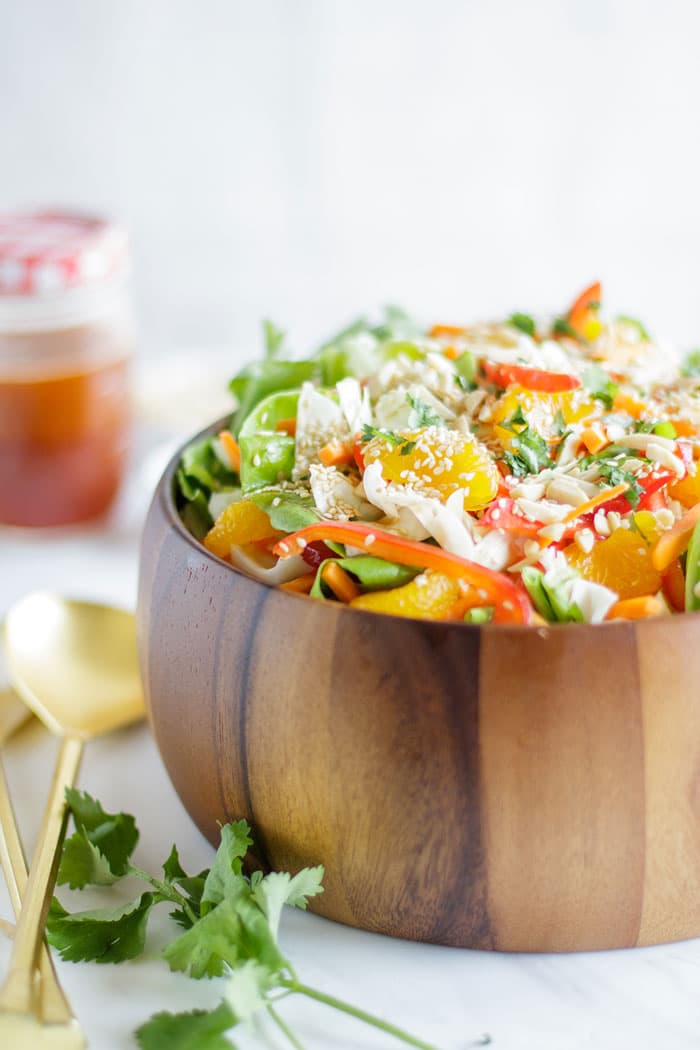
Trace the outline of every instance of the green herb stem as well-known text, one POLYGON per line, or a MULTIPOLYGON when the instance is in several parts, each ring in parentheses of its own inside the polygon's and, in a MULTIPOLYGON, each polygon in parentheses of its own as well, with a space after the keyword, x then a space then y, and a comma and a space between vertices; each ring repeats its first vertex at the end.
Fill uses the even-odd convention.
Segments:
POLYGON ((282 979, 280 983, 291 991, 302 995, 345 1013, 369 1025, 374 1027, 419 1050, 440 1050, 434 1044, 430 1044, 415 1037, 404 1030, 382 1019, 368 1013, 345 1002, 297 981, 282 979))
POLYGON ((172 884, 156 878, 152 876, 140 869, 130 864, 125 874, 138 878, 150 885, 154 890, 164 898, 180 906, 188 917, 193 925, 197 922, 199 917, 194 912, 185 896, 179 893, 172 884))
POLYGON ((298 1039, 286 1023, 269 1002, 266 1007, 269 1015, 274 1022, 279 1028, 296 1050, 304 1050, 304 1046, 298 1039))

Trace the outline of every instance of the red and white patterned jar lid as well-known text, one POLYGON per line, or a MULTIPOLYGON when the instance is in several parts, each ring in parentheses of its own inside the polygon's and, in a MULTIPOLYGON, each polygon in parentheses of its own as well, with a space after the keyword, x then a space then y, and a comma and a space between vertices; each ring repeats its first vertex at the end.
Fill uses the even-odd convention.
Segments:
POLYGON ((125 275, 128 265, 128 240, 124 230, 108 221, 99 217, 57 210, 24 213, 0 214, 0 297, 54 297, 62 292, 99 286, 125 275))

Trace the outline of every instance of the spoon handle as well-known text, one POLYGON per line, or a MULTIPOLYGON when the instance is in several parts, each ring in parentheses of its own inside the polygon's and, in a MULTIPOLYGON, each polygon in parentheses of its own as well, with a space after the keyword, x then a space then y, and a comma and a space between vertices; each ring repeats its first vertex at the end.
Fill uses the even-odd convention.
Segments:
MULTIPOLYGON (((3 870, 12 907, 16 918, 20 915, 28 879, 26 862, 3 766, 0 759, 0 866, 3 870)), ((68 1023, 73 1017, 70 1007, 56 976, 52 960, 44 942, 40 949, 38 968, 40 980, 40 1008, 43 1021, 50 1024, 68 1023)))
POLYGON ((38 1014, 39 1005, 36 1000, 35 968, 60 857, 60 849, 66 825, 65 789, 74 784, 80 764, 84 745, 80 738, 67 736, 62 741, 52 783, 16 929, 8 975, 0 991, 0 1010, 38 1014))

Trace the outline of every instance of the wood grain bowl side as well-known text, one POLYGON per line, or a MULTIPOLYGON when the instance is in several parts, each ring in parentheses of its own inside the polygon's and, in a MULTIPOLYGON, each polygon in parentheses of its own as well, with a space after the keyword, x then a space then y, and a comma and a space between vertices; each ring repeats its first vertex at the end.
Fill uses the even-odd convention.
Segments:
POLYGON ((143 678, 155 737, 174 785, 197 825, 215 842, 218 822, 243 817, 251 821, 260 865, 294 871, 305 864, 325 864, 325 893, 314 902, 314 911, 344 923, 404 938, 482 949, 549 951, 612 948, 682 939, 700 934, 700 618, 697 614, 644 622, 536 629, 419 622, 361 612, 267 588, 208 554, 181 526, 172 501, 173 460, 154 497, 143 537, 139 591, 139 629, 143 678))

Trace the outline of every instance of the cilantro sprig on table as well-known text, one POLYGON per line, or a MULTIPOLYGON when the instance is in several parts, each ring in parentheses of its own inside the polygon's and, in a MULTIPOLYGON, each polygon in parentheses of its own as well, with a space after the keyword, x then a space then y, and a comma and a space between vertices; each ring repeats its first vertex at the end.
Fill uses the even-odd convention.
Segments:
POLYGON ((304 868, 293 876, 285 872, 243 874, 243 863, 251 842, 249 824, 243 820, 221 826, 221 841, 211 867, 191 877, 183 868, 175 845, 162 866, 162 875, 152 875, 133 865, 131 859, 140 835, 133 816, 124 813, 110 814, 89 794, 69 789, 65 795, 76 829, 64 845, 57 882, 77 890, 90 886, 108 887, 126 877, 137 878, 149 888, 128 904, 70 913, 54 898, 47 921, 47 938, 64 960, 121 963, 144 952, 149 914, 158 903, 171 904, 170 916, 182 930, 162 951, 171 970, 183 972, 194 978, 225 977, 223 996, 216 1008, 179 1013, 157 1012, 134 1033, 141 1050, 229 1050, 234 1046, 224 1034, 264 1010, 293 1046, 300 1050, 301 1043, 277 1011, 277 1004, 290 995, 299 994, 356 1018, 419 1050, 438 1050, 404 1030, 303 983, 278 945, 278 929, 284 904, 305 909, 309 898, 322 892, 323 866, 304 868))

